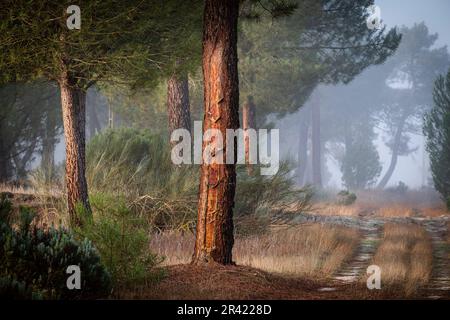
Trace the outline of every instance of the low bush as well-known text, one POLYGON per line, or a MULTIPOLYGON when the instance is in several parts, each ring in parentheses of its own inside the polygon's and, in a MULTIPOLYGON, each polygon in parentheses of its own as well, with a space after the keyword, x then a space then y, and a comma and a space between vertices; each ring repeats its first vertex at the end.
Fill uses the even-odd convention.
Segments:
MULTIPOLYGON (((102 192, 123 196, 131 211, 137 216, 146 220, 151 227, 160 230, 194 230, 197 216, 199 170, 198 166, 192 165, 174 166, 171 161, 169 144, 166 139, 141 130, 128 129, 109 130, 94 137, 89 144, 87 150, 87 177, 91 192, 102 192)), ((260 216, 276 211, 281 211, 287 208, 293 209, 299 212, 308 205, 311 194, 309 189, 297 189, 293 179, 290 175, 291 169, 287 162, 282 162, 276 175, 270 176, 263 176, 259 174, 259 168, 255 167, 255 174, 248 176, 245 166, 237 166, 237 187, 235 201, 235 210, 236 216, 255 214, 260 216)))
POLYGON ((110 278, 109 274, 101 263, 99 254, 90 241, 86 239, 78 241, 69 230, 51 228, 44 230, 30 226, 34 216, 30 209, 24 207, 20 207, 20 217, 18 225, 14 227, 10 224, 11 218, 4 208, 10 207, 7 199, 1 199, 2 213, 0 223, 0 295, 6 298, 16 298, 71 299, 92 299, 108 297, 110 290, 110 278), (80 267, 81 273, 81 289, 68 290, 66 281, 69 276, 66 272, 69 265, 76 265, 80 267))
POLYGON ((344 205, 347 206, 351 205, 355 202, 357 198, 356 194, 351 192, 347 190, 342 190, 337 194, 337 198, 336 203, 340 205, 344 205))

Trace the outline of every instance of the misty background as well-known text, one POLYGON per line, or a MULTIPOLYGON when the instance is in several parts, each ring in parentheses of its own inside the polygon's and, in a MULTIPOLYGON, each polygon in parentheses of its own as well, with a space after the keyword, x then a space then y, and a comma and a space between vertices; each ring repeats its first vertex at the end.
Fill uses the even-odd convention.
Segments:
MULTIPOLYGON (((432 0, 428 1, 418 0, 376 0, 375 3, 380 7, 382 23, 388 28, 405 26, 410 28, 419 23, 423 22, 428 28, 430 34, 435 34, 439 35, 431 48, 449 47, 450 41, 450 21, 447 16, 450 11, 450 2, 445 0, 432 0)), ((432 185, 428 155, 425 149, 425 140, 421 128, 412 132, 407 134, 410 139, 409 148, 416 149, 407 155, 399 156, 397 164, 393 173, 386 186, 395 186, 401 181, 413 189, 432 185)), ((301 118, 306 116, 304 112, 310 102, 309 100, 299 111, 282 119, 277 121, 275 127, 280 128, 281 152, 284 157, 295 158, 298 151, 299 139, 298 132, 295 128, 301 118)), ((347 85, 325 86, 318 87, 315 91, 320 90, 331 96, 331 103, 336 97, 349 96, 349 105, 343 109, 351 110, 353 108, 364 108, 369 105, 351 103, 351 95, 355 84, 362 81, 382 66, 375 65, 369 67, 347 85)), ((326 163, 326 171, 322 171, 323 179, 326 185, 336 188, 344 188, 339 162, 327 152, 324 156, 326 163)), ((386 146, 385 141, 389 135, 384 128, 376 128, 375 132, 376 136, 375 143, 380 159, 382 170, 378 182, 383 176, 389 167, 392 151, 386 146)), ((367 82, 365 88, 368 102, 370 102, 371 88, 367 82)), ((324 119, 320 119, 322 128, 333 125, 324 119)), ((392 86, 400 88, 408 85, 400 81, 392 86)), ((420 128, 420 122, 418 118, 417 123, 420 128)), ((394 57, 389 57, 387 63, 394 57)), ((337 121, 330 118, 332 122, 337 121)))
MULTIPOLYGON (((377 73, 398 55, 397 51, 392 57, 388 57, 387 61, 382 65, 371 65, 348 84, 328 85, 321 84, 313 92, 310 99, 297 112, 285 114, 281 119, 278 114, 267 116, 271 123, 271 127, 280 129, 280 148, 281 158, 289 159, 296 163, 299 159, 300 132, 297 125, 309 116, 312 97, 319 96, 322 112, 320 121, 322 152, 322 182, 323 186, 341 189, 346 187, 342 178, 342 144, 331 141, 326 129, 332 128, 338 123, 342 124, 345 119, 354 117, 353 110, 358 110, 363 113, 364 109, 377 108, 371 103, 378 92, 371 84, 370 77, 377 77, 377 73), (339 108, 342 119, 327 111, 334 110, 336 101, 341 104, 339 108)), ((416 24, 424 23, 431 35, 436 33, 438 37, 432 45, 432 49, 448 46, 450 42, 450 21, 446 15, 450 10, 450 2, 443 0, 424 1, 420 0, 409 1, 405 0, 379 0, 374 2, 381 8, 381 19, 387 30, 393 27, 404 27, 411 28, 416 24)), ((394 170, 386 185, 387 187, 397 185, 400 181, 412 188, 418 188, 432 185, 428 156, 424 148, 425 142, 421 127, 421 115, 412 120, 418 127, 403 134, 410 140, 406 143, 410 152, 399 156, 394 170)), ((89 114, 90 110, 96 109, 96 125, 98 130, 104 127, 126 125, 126 121, 121 121, 121 114, 115 114, 108 100, 95 89, 91 89, 88 94, 87 103, 87 113, 88 126, 92 119, 89 114)), ((392 135, 377 113, 373 133, 373 142, 379 157, 379 162, 381 169, 375 181, 366 187, 376 187, 388 169, 391 161, 392 150, 388 147, 389 139, 392 135)), ((55 163, 61 163, 64 159, 64 138, 61 131, 54 151, 55 163)), ((311 171, 311 142, 309 142, 305 177, 298 185, 303 185, 312 182, 311 171)), ((408 79, 395 79, 388 87, 400 90, 408 88, 408 79)), ((201 102, 195 100, 195 92, 191 104, 194 120, 201 120, 199 113, 195 116, 201 102)), ((42 160, 40 155, 36 153, 35 158, 30 167, 34 168, 38 167, 42 160)), ((88 137, 93 134, 87 129, 88 137)), ((443 66, 442 73, 446 72, 443 66)))

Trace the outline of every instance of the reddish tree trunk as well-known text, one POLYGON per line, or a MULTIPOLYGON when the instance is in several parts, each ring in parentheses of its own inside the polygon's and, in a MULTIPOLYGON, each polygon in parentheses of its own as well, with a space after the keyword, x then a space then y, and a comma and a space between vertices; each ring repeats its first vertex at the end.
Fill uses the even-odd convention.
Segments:
MULTIPOLYGON (((247 167, 247 171, 249 175, 253 175, 253 166, 250 162, 250 139, 249 135, 247 131, 249 129, 256 129, 255 112, 255 106, 253 102, 253 97, 249 96, 247 101, 243 107, 243 125, 244 135, 245 157, 245 162, 247 167)), ((255 141, 252 142, 255 143, 255 141)))
POLYGON ((82 220, 77 210, 81 209, 87 214, 91 214, 91 208, 89 203, 87 183, 85 175, 85 144, 86 92, 76 86, 72 78, 66 73, 62 75, 59 82, 61 94, 61 103, 62 107, 64 131, 66 151, 66 177, 67 191, 68 207, 71 223, 78 225, 82 225, 82 220))
MULTIPOLYGON (((239 91, 237 62, 237 25, 239 0, 206 0, 204 9, 203 46, 204 107, 203 132, 211 128, 218 129, 226 138, 226 129, 239 129, 239 91)), ((197 229, 193 263, 209 263, 232 264, 232 249, 234 241, 232 216, 233 212, 236 181, 235 164, 205 164, 201 165, 200 180, 197 229)), ((228 147, 224 144, 223 152, 217 152, 213 158, 224 156, 228 147)), ((236 140, 232 147, 237 155, 236 140)), ((208 142, 203 142, 203 151, 208 142)))
POLYGON ((319 96, 313 97, 312 112, 312 139, 311 137, 312 145, 312 165, 313 181, 313 185, 317 187, 322 187, 321 164, 321 149, 320 116, 320 107, 319 96))
POLYGON ((190 109, 189 102, 189 91, 188 80, 187 76, 180 76, 173 74, 167 82, 167 106, 168 110, 169 130, 169 138, 173 131, 177 129, 182 128, 186 129, 190 131, 191 129, 190 109))

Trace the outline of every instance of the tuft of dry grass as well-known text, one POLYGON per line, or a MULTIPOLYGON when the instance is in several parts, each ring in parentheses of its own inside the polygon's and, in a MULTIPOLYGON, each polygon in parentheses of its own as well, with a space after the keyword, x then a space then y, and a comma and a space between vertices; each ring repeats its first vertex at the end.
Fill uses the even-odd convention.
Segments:
MULTIPOLYGON (((235 262, 239 265, 247 266, 270 272, 287 274, 292 275, 326 277, 334 273, 353 253, 359 241, 359 231, 350 228, 340 227, 332 227, 319 224, 314 224, 288 228, 259 235, 255 235, 248 237, 240 237, 236 239, 233 253, 235 262)), ((190 233, 156 233, 152 238, 150 246, 154 253, 165 256, 164 265, 172 265, 186 263, 190 261, 194 243, 194 236, 190 233)))
POLYGON ((328 216, 357 216, 364 209, 359 205, 355 204, 349 205, 342 205, 331 203, 316 203, 310 208, 310 213, 323 215, 328 216))
POLYGON ((36 192, 36 190, 32 188, 25 187, 21 185, 18 185, 20 186, 10 184, 0 183, 0 193, 5 192, 11 193, 14 194, 27 194, 25 195, 35 194, 36 192))
POLYGON ((412 208, 406 205, 402 204, 395 204, 388 206, 384 206, 380 208, 376 211, 376 215, 378 216, 385 217, 409 217, 414 216, 415 212, 412 208))
POLYGON ((312 224, 301 226, 288 228, 284 230, 279 230, 268 234, 240 239, 235 243, 234 253, 235 259, 238 264, 249 266, 271 272, 304 276, 313 276, 324 277, 333 274, 342 264, 347 259, 352 255, 359 241, 359 234, 357 230, 343 227, 332 227, 319 224, 312 224))
POLYGON ((385 225, 383 239, 373 259, 373 264, 378 265, 381 269, 382 288, 397 290, 402 290, 406 296, 410 296, 429 281, 432 269, 432 246, 431 241, 427 233, 422 227, 416 225, 398 224, 390 223, 385 225))

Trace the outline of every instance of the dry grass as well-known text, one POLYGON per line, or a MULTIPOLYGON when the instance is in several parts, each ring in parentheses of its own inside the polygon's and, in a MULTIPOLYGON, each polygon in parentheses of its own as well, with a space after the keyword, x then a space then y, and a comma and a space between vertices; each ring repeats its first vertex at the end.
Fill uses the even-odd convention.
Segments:
POLYGON ((385 217, 410 217, 415 215, 415 210, 412 208, 406 205, 402 204, 395 204, 388 206, 384 206, 380 208, 376 211, 376 215, 378 216, 385 217))
POLYGON ((364 209, 362 206, 354 204, 352 205, 341 205, 330 203, 316 203, 310 208, 310 213, 331 216, 337 215, 338 216, 357 216, 364 209))
MULTIPOLYGON (((357 230, 341 227, 331 227, 318 224, 299 226, 260 235, 240 238, 236 239, 233 253, 236 264, 248 266, 270 272, 304 276, 326 277, 335 272, 347 258, 351 256, 359 241, 359 234, 357 230)), ((186 263, 190 261, 193 250, 194 236, 189 233, 162 233, 153 235, 150 246, 153 252, 166 257, 164 265, 172 265, 186 263)))
POLYGON ((10 184, 8 184, 0 183, 0 193, 4 192, 8 192, 14 194, 35 194, 36 192, 37 191, 32 188, 30 188, 22 186, 17 186, 10 184))
POLYGON ((420 210, 423 216, 430 217, 435 217, 444 216, 449 214, 448 210, 446 209, 444 204, 439 205, 441 206, 427 207, 420 207, 420 210))
POLYGON ((395 224, 386 224, 384 228, 384 234, 382 242, 378 248, 373 260, 373 264, 378 265, 381 269, 382 287, 394 290, 402 290, 407 297, 416 293, 418 288, 426 284, 429 280, 432 268, 432 249, 431 242, 425 230, 417 225, 395 224))
POLYGON ((236 241, 234 252, 235 259, 238 264, 249 266, 271 272, 296 275, 315 276, 323 277, 328 276, 335 272, 345 260, 351 256, 357 245, 359 238, 359 234, 357 230, 341 227, 331 227, 318 224, 315 224, 306 226, 292 227, 285 230, 281 230, 265 235, 246 238, 236 241))

